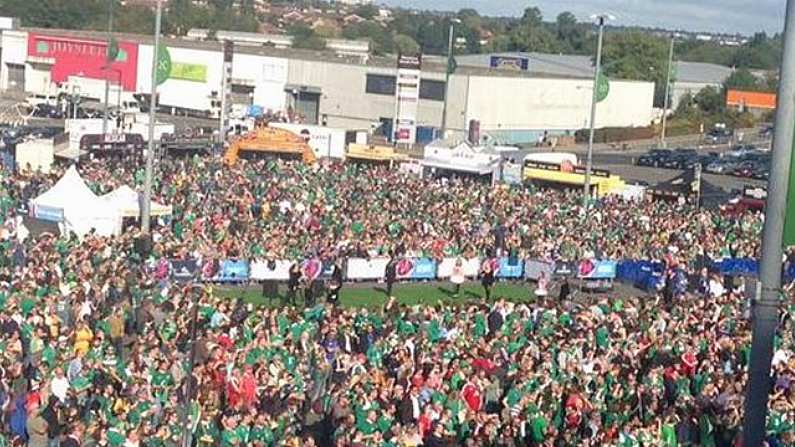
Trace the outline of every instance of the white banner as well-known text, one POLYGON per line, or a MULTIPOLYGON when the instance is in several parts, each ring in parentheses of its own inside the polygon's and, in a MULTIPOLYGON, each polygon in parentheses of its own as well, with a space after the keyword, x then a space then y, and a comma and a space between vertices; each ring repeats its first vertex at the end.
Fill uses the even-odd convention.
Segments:
MULTIPOLYGON (((437 278, 447 278, 451 277, 453 268, 458 258, 448 257, 450 258, 443 258, 441 262, 438 264, 437 273, 437 278)), ((477 277, 480 269, 481 261, 479 258, 465 259, 461 258, 463 261, 463 266, 465 277, 477 277)))
POLYGON ((385 276, 386 267, 389 262, 389 257, 380 257, 378 258, 365 259, 361 258, 352 258, 348 259, 347 270, 347 279, 354 280, 370 280, 383 279, 385 276))
POLYGON ((268 262, 263 260, 255 260, 250 265, 250 278, 257 281, 264 280, 289 280, 289 270, 292 263, 290 261, 282 260, 277 260, 273 266, 274 268, 269 268, 268 262))

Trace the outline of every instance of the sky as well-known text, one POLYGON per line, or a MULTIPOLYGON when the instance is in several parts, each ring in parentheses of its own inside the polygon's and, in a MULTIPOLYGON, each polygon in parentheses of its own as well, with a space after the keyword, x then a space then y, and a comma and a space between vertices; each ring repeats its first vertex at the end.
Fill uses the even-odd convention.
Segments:
POLYGON ((376 0, 390 6, 436 10, 458 10, 462 8, 475 8, 481 15, 520 16, 525 7, 538 6, 546 20, 553 20, 561 11, 571 11, 581 20, 587 20, 592 14, 608 12, 617 18, 615 24, 626 25, 635 25, 695 31, 738 33, 749 35, 759 31, 765 31, 772 34, 783 30, 785 4, 787 0, 376 0))

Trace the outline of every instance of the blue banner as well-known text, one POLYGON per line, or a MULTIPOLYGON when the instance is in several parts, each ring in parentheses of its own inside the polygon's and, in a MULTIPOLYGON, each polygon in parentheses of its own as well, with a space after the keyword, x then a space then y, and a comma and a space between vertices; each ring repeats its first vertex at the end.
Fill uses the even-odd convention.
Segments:
POLYGON ((614 261, 584 260, 580 262, 578 270, 578 276, 583 279, 615 279, 617 275, 617 263, 614 261))
POLYGON ((437 267, 436 262, 429 258, 405 258, 398 261, 397 268, 397 277, 401 279, 435 279, 436 277, 437 267))
POLYGON ((503 257, 498 259, 497 277, 502 278, 520 278, 523 276, 524 268, 524 264, 522 260, 518 258, 503 257))
POLYGON ((218 274, 213 280, 221 282, 236 282, 247 281, 249 278, 249 262, 245 260, 225 260, 221 262, 218 274))
POLYGON ((56 208, 44 206, 34 206, 34 216, 38 219, 54 222, 64 222, 64 210, 61 208, 56 208))

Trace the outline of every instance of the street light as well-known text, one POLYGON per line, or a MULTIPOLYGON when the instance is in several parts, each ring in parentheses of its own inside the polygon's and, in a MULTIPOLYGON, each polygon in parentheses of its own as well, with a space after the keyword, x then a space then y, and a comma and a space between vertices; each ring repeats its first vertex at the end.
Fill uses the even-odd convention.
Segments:
POLYGON ((457 18, 452 18, 450 21, 448 41, 448 46, 447 65, 445 69, 445 82, 444 99, 441 124, 441 136, 443 140, 446 134, 447 122, 447 110, 449 91, 449 84, 453 60, 454 30, 455 24, 460 24, 461 20, 457 18))
MULTIPOLYGON (((109 58, 112 42, 113 16, 113 4, 115 0, 108 0, 108 15, 107 38, 106 57, 106 61, 110 62, 109 58)), ((103 126, 102 124, 103 134, 107 134, 108 116, 109 86, 109 82, 105 78, 105 86, 103 108, 103 126)))
POLYGON ((669 100, 671 76, 673 61, 675 38, 675 34, 672 33, 671 35, 668 59, 667 71, 665 88, 664 105, 663 110, 661 134, 660 143, 663 148, 667 146, 665 139, 666 138, 667 116, 669 105, 669 100))
POLYGON ((193 399, 193 370, 195 365, 196 351, 196 339, 198 320, 199 297, 204 293, 204 287, 200 284, 193 283, 186 288, 187 292, 193 295, 194 299, 192 303, 191 314, 190 337, 190 346, 188 362, 187 380, 184 398, 185 402, 183 413, 183 432, 182 447, 190 447, 192 444, 192 433, 190 415, 191 417, 191 407, 193 399), (198 288, 200 293, 194 293, 198 288))
POLYGON ((604 25, 606 20, 615 20, 615 17, 609 14, 591 15, 591 20, 596 20, 599 28, 598 35, 597 51, 594 72, 592 98, 590 116, 590 126, 586 165, 583 200, 584 210, 586 214, 589 206, 591 173, 592 169, 593 144, 595 127, 596 107, 598 96, 598 84, 600 75, 603 40, 604 25))
POLYGON ((788 0, 786 8, 782 57, 780 65, 780 77, 772 151, 772 158, 764 220, 760 273, 761 289, 753 308, 752 319, 753 328, 745 403, 743 434, 743 445, 749 447, 762 446, 766 432, 766 418, 768 411, 768 398, 771 391, 771 364, 774 347, 774 337, 779 321, 779 307, 785 294, 781 288, 782 264, 785 218, 793 218, 787 210, 788 190, 790 184, 793 131, 792 123, 795 119, 795 104, 792 100, 795 95, 795 0, 788 0))

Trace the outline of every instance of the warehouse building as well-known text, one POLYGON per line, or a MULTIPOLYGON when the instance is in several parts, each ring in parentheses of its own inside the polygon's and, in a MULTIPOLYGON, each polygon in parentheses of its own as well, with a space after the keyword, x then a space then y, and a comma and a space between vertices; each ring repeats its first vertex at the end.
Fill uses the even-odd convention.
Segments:
MULTIPOLYGON (((231 82, 231 102, 239 106, 256 105, 267 111, 297 115, 306 123, 353 129, 371 129, 389 136, 396 116, 398 89, 396 58, 360 57, 321 52, 247 44, 235 46, 231 82)), ((582 74, 563 74, 505 70, 460 63, 450 80, 447 119, 448 128, 464 132, 472 120, 479 121, 480 131, 506 143, 536 142, 545 135, 570 133, 589 126, 592 86, 590 76, 582 74)), ((38 94, 55 94, 64 90, 98 100, 104 96, 104 82, 109 82, 120 94, 146 96, 151 88, 152 37, 148 36, 116 34, 120 49, 119 54, 110 65, 105 62, 106 34, 97 32, 42 29, 4 30, 0 38, 0 90, 15 90, 38 94)), ((223 42, 164 38, 172 64, 170 77, 158 87, 159 104, 175 113, 196 114, 216 117, 220 111, 223 53, 223 42)), ((647 126, 653 118, 654 83, 611 79, 609 96, 597 105, 596 127, 628 127, 647 126)), ((422 59, 416 99, 416 138, 418 142, 430 141, 441 124, 445 97, 445 60, 430 57, 422 59)))
MULTIPOLYGON (((580 55, 551 54, 532 52, 510 52, 502 53, 457 56, 458 65, 500 68, 496 65, 504 66, 510 61, 515 61, 514 66, 531 74, 541 73, 547 75, 582 77, 592 77, 594 69, 591 56, 580 55)), ((682 97, 688 94, 694 95, 704 88, 710 86, 721 89, 725 80, 732 74, 732 68, 716 64, 696 62, 674 61, 673 77, 671 95, 671 108, 675 109, 682 97)))

